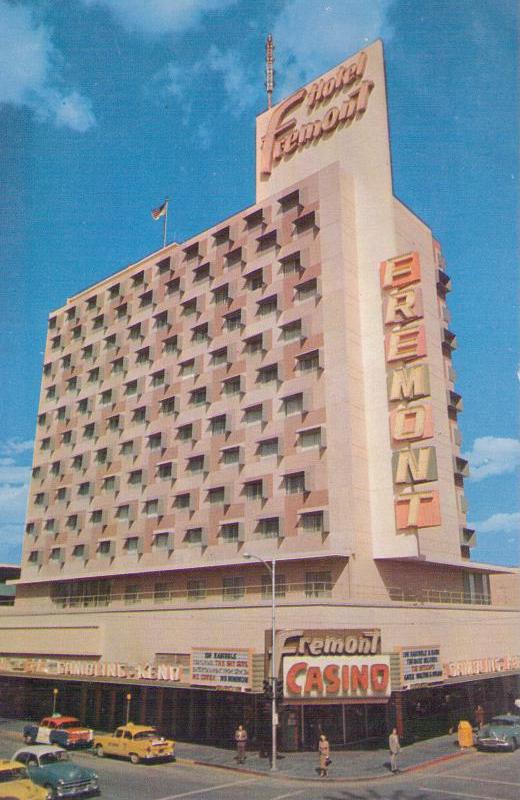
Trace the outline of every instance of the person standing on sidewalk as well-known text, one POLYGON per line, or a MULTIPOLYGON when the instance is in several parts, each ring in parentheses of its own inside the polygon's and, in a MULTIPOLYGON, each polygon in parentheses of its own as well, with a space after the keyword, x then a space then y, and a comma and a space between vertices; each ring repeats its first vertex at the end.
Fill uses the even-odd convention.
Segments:
POLYGON ((319 739, 318 749, 319 753, 319 773, 320 777, 325 777, 327 774, 328 767, 331 762, 330 759, 330 746, 326 735, 322 733, 319 739))
POLYGON ((399 772, 398 765, 398 756, 400 752, 401 747, 400 746, 399 736, 396 728, 393 728, 392 732, 389 737, 389 741, 390 761, 391 772, 395 774, 399 772))
POLYGON ((485 720, 485 711, 482 705, 478 704, 475 710, 475 715, 476 727, 480 730, 484 726, 485 720))
POLYGON ((240 724, 235 732, 235 740, 237 748, 237 760, 239 764, 244 764, 246 757, 246 749, 247 741, 248 737, 247 732, 243 726, 240 724))

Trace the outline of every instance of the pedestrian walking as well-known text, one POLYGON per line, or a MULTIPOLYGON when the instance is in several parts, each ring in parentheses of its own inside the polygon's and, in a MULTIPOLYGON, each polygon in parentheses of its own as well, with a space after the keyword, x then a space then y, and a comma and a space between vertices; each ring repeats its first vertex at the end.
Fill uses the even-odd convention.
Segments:
POLYGON ((483 707, 479 703, 475 710, 475 716, 476 726, 479 730, 482 728, 485 722, 485 712, 483 707))
POLYGON ((393 728, 392 732, 389 737, 389 741, 390 761, 391 772, 395 774, 399 772, 398 765, 398 756, 400 752, 401 747, 400 746, 399 736, 396 728, 393 728))
POLYGON ((240 724, 235 732, 235 739, 237 750, 237 755, 236 757, 239 764, 244 764, 246 757, 246 748, 248 736, 246 729, 240 724))
POLYGON ((319 739, 318 749, 319 753, 319 773, 320 777, 324 777, 327 775, 328 767, 331 763, 330 754, 330 746, 326 735, 322 733, 319 739))

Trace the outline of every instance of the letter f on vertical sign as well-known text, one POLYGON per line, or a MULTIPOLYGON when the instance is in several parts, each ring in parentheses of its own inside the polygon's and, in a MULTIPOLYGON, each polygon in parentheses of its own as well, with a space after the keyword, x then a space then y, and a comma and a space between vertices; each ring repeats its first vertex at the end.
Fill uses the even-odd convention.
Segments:
POLYGON ((272 170, 273 154, 276 139, 281 135, 295 126, 296 122, 294 118, 284 121, 283 118, 289 111, 302 103, 307 94, 307 90, 302 88, 277 106, 272 113, 269 119, 266 132, 262 141, 260 159, 260 171, 261 175, 270 175, 272 170))

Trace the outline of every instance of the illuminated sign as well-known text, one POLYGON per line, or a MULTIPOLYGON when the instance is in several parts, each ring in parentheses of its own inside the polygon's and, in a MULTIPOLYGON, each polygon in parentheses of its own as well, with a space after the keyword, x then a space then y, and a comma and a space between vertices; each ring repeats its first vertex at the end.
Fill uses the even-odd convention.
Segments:
POLYGON ((190 665, 190 684, 209 686, 217 688, 225 688, 246 689, 251 688, 252 676, 252 651, 248 649, 217 649, 195 648, 191 652, 190 665))
POLYGON ((487 657, 476 659, 450 662, 444 665, 445 677, 455 677, 470 676, 482 674, 489 674, 520 669, 520 655, 515 656, 487 657))
POLYGON ((403 648, 400 653, 401 663, 401 685, 411 687, 422 684, 442 681, 444 676, 439 646, 423 647, 403 648))
POLYGON ((369 656, 338 656, 322 656, 307 658, 295 656, 283 657, 283 677, 284 695, 289 701, 300 700, 322 700, 347 699, 386 698, 390 696, 390 657, 381 655, 369 656))
POLYGON ((287 156, 325 135, 333 132, 340 126, 345 126, 360 118, 367 109, 369 97, 374 83, 363 79, 368 56, 362 51, 354 60, 341 66, 329 77, 315 82, 310 89, 302 88, 274 108, 268 122, 267 129, 261 145, 260 171, 263 176, 270 175, 273 167, 283 156, 287 156), (350 90, 346 97, 341 97, 337 105, 332 105, 319 116, 309 118, 316 108, 341 94, 345 88, 350 90), (305 102, 307 118, 302 122, 288 116, 291 111, 302 106, 305 102))
POLYGON ((0 657, 0 671, 58 677, 113 678, 120 680, 172 681, 177 682, 182 680, 182 667, 169 665, 139 664, 134 665, 121 662, 108 662, 81 660, 69 660, 46 658, 34 658, 0 657))

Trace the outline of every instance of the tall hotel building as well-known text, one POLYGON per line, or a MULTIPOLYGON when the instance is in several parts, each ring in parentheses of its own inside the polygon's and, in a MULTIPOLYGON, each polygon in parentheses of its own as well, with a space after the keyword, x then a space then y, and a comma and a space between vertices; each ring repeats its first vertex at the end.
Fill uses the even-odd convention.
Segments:
POLYGON ((244 720, 253 739, 259 738, 265 709, 261 684, 269 672, 271 580, 265 563, 276 559, 277 673, 284 684, 279 736, 286 748, 313 746, 319 725, 339 744, 381 737, 395 723, 420 736, 426 723, 414 709, 426 709, 429 726, 441 731, 479 702, 490 712, 507 709, 519 690, 518 608, 494 591, 493 574, 509 571, 469 560, 475 533, 467 527, 463 480, 467 473, 457 421, 463 403, 455 388, 452 353, 456 345, 446 301, 451 286, 441 249, 429 227, 393 195, 382 45, 378 41, 258 116, 256 203, 185 242, 170 245, 77 294, 50 315, 21 572, 15 603, 0 619, 0 680, 5 688, 2 713, 33 714, 46 711, 56 688, 59 708, 105 728, 120 722, 129 692, 133 717, 180 738, 223 741, 244 720))

